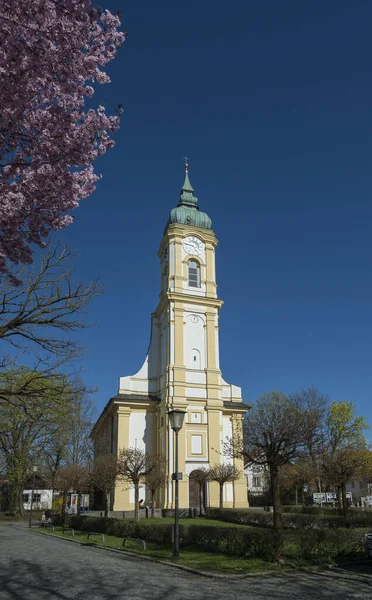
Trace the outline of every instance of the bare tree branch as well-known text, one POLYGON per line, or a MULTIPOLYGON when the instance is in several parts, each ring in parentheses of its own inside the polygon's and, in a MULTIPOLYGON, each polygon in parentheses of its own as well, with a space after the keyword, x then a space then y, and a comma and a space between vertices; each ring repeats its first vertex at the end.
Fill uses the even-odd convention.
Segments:
POLYGON ((40 348, 49 355, 57 355, 59 360, 72 360, 80 354, 82 349, 78 341, 74 341, 64 335, 88 327, 81 317, 92 299, 100 294, 102 290, 96 281, 86 285, 75 280, 71 263, 76 255, 67 248, 59 245, 54 248, 49 247, 43 255, 38 269, 34 266, 22 266, 10 276, 5 277, 0 286, 0 338, 19 350, 40 348), (23 283, 19 286, 13 283, 14 279, 20 279, 23 283))

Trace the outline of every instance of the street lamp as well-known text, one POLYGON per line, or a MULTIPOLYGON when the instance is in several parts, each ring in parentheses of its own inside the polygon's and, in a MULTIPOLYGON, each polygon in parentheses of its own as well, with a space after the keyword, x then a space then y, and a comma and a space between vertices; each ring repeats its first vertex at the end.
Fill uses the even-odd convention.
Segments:
POLYGON ((172 476, 172 478, 175 482, 175 523, 174 530, 173 553, 174 558, 178 558, 179 554, 179 496, 178 498, 179 490, 179 482, 182 478, 182 473, 178 473, 178 434, 182 427, 186 411, 178 409, 174 409, 168 412, 171 427, 176 435, 175 446, 175 471, 172 476))
POLYGON ((37 470, 37 466, 35 465, 33 465, 32 469, 33 473, 32 486, 31 501, 29 517, 29 528, 33 527, 32 526, 32 516, 33 500, 35 485, 35 475, 37 470))

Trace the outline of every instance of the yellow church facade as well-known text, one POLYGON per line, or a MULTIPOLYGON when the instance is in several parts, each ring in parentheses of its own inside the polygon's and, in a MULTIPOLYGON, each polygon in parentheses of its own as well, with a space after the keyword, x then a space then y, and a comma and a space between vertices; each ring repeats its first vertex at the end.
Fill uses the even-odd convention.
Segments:
MULTIPOLYGON (((223 443, 242 429, 242 420, 249 406, 242 403, 241 389, 224 381, 219 364, 219 310, 223 303, 217 296, 215 252, 218 241, 211 227, 211 219, 198 208, 197 199, 191 186, 186 165, 186 175, 177 206, 171 212, 158 251, 160 263, 160 297, 158 306, 152 316, 151 339, 147 356, 143 365, 136 375, 120 377, 118 393, 108 403, 94 427, 93 436, 107 452, 117 453, 122 448, 140 448, 151 454, 162 454, 166 459, 168 478, 166 486, 158 492, 157 504, 158 508, 174 508, 174 433, 170 426, 168 415, 169 410, 177 408, 186 411, 183 427, 179 433, 179 472, 183 473, 179 485, 179 504, 181 509, 200 506, 195 484, 189 477, 192 471, 231 460, 223 454, 223 443)), ((241 479, 224 485, 224 507, 248 507, 243 460, 239 458, 233 461, 241 473, 241 479)), ((118 483, 111 495, 111 510, 121 511, 134 509, 134 491, 118 483)), ((205 491, 205 505, 219 506, 219 485, 215 482, 209 482, 205 491)), ((142 489, 140 497, 146 499, 146 490, 142 489)))

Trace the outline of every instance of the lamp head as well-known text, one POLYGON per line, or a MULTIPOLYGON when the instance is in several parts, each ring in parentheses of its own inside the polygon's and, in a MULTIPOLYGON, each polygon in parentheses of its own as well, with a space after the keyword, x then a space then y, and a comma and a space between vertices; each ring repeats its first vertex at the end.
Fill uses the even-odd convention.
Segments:
POLYGON ((168 414, 170 421, 171 426, 174 432, 177 433, 179 432, 183 425, 184 417, 186 413, 186 411, 179 409, 172 409, 172 410, 168 412, 168 414))

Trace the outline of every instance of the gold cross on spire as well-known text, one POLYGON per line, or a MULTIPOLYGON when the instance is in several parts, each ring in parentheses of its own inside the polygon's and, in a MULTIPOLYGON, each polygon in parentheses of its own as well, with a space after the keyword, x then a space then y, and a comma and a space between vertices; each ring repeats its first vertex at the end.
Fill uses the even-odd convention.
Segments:
POLYGON ((185 163, 186 174, 187 172, 188 174, 188 160, 189 160, 187 156, 184 157, 185 163))

